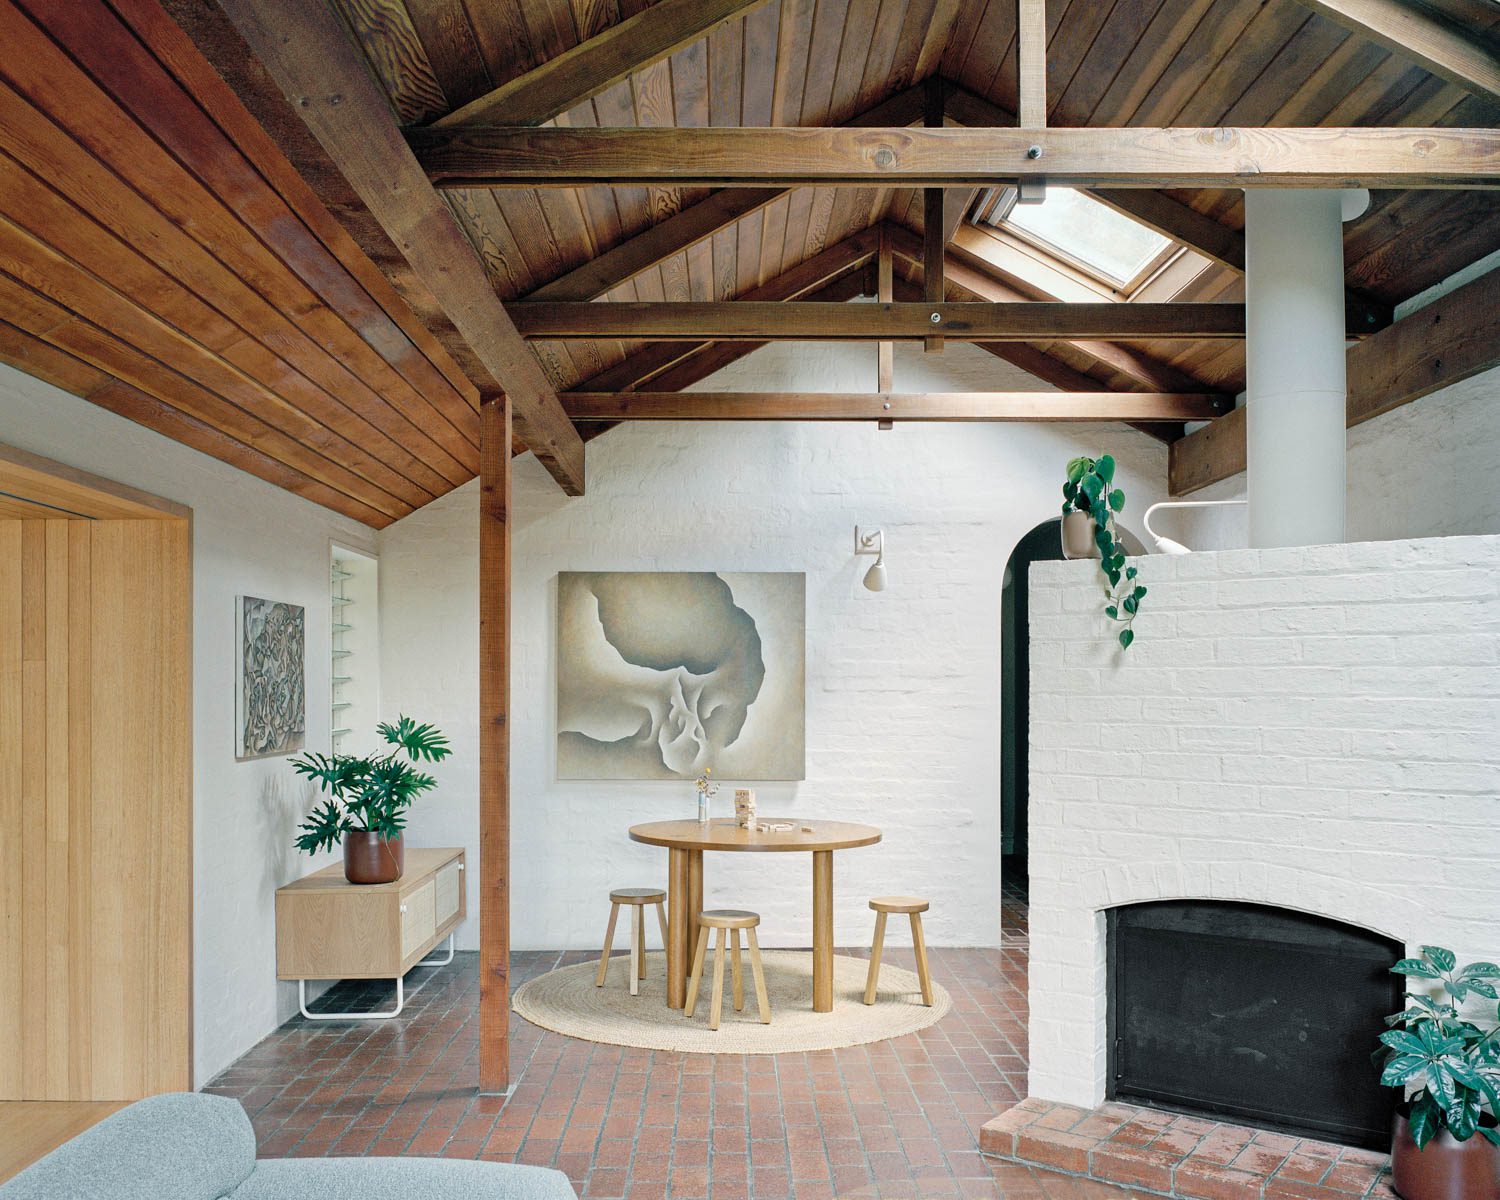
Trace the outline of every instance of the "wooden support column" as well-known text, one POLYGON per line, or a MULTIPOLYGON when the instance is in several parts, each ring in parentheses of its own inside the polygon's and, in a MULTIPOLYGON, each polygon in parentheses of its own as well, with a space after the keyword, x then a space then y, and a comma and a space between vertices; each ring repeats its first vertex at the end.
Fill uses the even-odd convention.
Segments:
MULTIPOLYGON (((944 270, 946 243, 946 231, 943 188, 927 187, 924 191, 924 297, 930 303, 941 303, 947 298, 944 270)), ((924 107, 924 128, 941 128, 944 123, 944 82, 939 75, 927 79, 924 107)), ((943 338, 935 336, 925 339, 925 351, 931 353, 942 352, 943 338)))
POLYGON ((479 561, 480 779, 480 1045, 480 1092, 488 1094, 505 1093, 509 1088, 510 815, 509 800, 510 545, 512 412, 509 399, 504 395, 483 400, 480 416, 480 557, 479 561))
MULTIPOLYGON (((891 239, 887 231, 882 228, 877 257, 877 300, 885 305, 894 301, 893 255, 891 239)), ((877 374, 878 378, 877 390, 882 393, 893 391, 894 343, 890 341, 883 341, 878 344, 877 374)))

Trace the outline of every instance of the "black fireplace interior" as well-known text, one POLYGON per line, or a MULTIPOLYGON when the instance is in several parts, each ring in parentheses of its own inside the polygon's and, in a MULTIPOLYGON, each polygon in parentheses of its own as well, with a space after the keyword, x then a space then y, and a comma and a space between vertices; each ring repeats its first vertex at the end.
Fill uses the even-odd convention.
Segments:
POLYGON ((1394 1091, 1380 1086, 1370 1059, 1385 1016, 1402 1008, 1402 981, 1388 971, 1404 950, 1399 943, 1360 928, 1285 909, 1221 901, 1164 901, 1115 908, 1108 912, 1110 1098, 1251 1124, 1373 1149, 1389 1144, 1394 1091))

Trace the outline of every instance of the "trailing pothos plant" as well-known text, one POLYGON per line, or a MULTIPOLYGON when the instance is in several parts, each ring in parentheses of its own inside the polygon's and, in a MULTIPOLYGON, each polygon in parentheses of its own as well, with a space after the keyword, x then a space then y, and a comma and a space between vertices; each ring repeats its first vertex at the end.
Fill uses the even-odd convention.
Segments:
POLYGON ((395 724, 381 723, 376 728, 383 741, 392 748, 387 754, 360 755, 307 753, 291 762, 297 774, 316 781, 326 796, 303 823, 295 845, 308 854, 335 848, 348 832, 371 832, 391 840, 404 830, 407 809, 422 794, 437 785, 434 777, 417 769, 415 763, 443 761, 452 751, 446 738, 436 727, 401 716, 395 724))
POLYGON ((1125 507, 1125 493, 1114 485, 1115 461, 1107 454, 1099 458, 1077 457, 1069 461, 1063 491, 1062 513, 1081 512, 1091 517, 1094 528, 1094 540, 1100 552, 1100 570, 1107 582, 1105 589, 1105 614, 1111 620, 1123 626, 1117 635, 1121 648, 1128 649, 1134 638, 1133 623, 1141 601, 1147 594, 1147 587, 1136 582, 1137 568, 1127 567, 1125 550, 1116 533, 1114 516, 1125 507))
POLYGON ((1500 985, 1500 965, 1478 961, 1458 970, 1454 953, 1441 947, 1423 945, 1421 958, 1401 959, 1391 972, 1440 984, 1440 997, 1407 991, 1408 1008, 1385 1019, 1391 1028, 1379 1036, 1383 1046, 1375 1055, 1382 1068, 1381 1083, 1404 1089, 1409 1107, 1408 1123, 1414 1142, 1420 1150, 1444 1127, 1461 1142, 1477 1133, 1500 1147, 1500 1132, 1494 1121, 1500 1114, 1500 1023, 1486 1030, 1460 1015, 1460 1007, 1472 996, 1495 1002, 1500 985))

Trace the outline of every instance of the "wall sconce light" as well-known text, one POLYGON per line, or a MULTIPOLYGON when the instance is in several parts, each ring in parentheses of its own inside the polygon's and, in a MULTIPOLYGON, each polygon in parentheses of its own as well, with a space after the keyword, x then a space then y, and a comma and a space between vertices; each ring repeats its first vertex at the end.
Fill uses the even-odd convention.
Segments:
POLYGON ((1149 506, 1143 515, 1142 522, 1145 531, 1159 552, 1171 555, 1181 555, 1191 553, 1189 548, 1174 540, 1158 534, 1153 531, 1150 524, 1151 515, 1159 509, 1168 508, 1203 508, 1236 505, 1243 506, 1248 504, 1248 500, 1235 499, 1229 500, 1179 501, 1159 502, 1149 506))
POLYGON ((884 546, 882 529, 878 529, 865 534, 857 525, 855 531, 855 555, 875 555, 876 559, 864 576, 863 583, 867 589, 877 592, 885 590, 887 579, 886 570, 883 559, 884 546))

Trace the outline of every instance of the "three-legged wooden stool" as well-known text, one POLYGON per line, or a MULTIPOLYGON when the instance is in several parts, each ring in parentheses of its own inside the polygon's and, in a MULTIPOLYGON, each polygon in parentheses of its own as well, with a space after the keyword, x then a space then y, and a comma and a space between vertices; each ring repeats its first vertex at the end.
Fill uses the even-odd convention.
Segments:
POLYGON ((664 948, 667 943, 667 927, 664 906, 666 895, 664 890, 651 888, 620 888, 610 892, 611 910, 596 979, 596 988, 604 985, 613 943, 618 915, 622 904, 632 908, 632 924, 629 963, 629 991, 631 995, 639 995, 639 980, 645 978, 644 906, 655 904, 657 910, 664 948))
POLYGON ((872 898, 868 906, 876 912, 876 922, 864 1000, 866 1006, 875 1003, 877 984, 888 914, 909 914, 912 932, 917 971, 924 1005, 931 1006, 933 1002, 931 981, 920 913, 928 911, 929 901, 915 897, 892 896, 872 898))
POLYGON ((719 1029, 722 1010, 726 930, 730 940, 733 998, 734 1010, 744 1010, 744 993, 740 949, 740 931, 745 930, 761 1023, 770 1024, 771 1016, 756 931, 760 919, 757 913, 740 910, 708 910, 699 917, 700 929, 684 1010, 685 1016, 692 1018, 699 992, 710 929, 717 929, 713 990, 708 1026, 712 1030, 719 1029))

